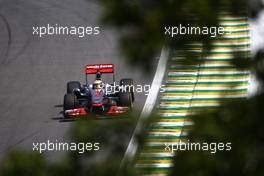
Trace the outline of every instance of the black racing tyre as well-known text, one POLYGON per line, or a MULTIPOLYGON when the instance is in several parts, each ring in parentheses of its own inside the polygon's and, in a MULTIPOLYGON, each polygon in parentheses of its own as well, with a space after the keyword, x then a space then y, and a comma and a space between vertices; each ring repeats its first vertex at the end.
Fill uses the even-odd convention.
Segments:
MULTIPOLYGON (((128 86, 134 86, 133 79, 127 78, 123 79, 121 79, 120 82, 120 86, 126 86, 127 85, 128 86)), ((133 103, 135 99, 134 90, 133 92, 133 87, 132 88, 130 87, 130 90, 128 87, 127 92, 128 90, 131 94, 131 97, 133 103)))
POLYGON ((69 94, 73 93, 73 90, 77 88, 80 89, 81 89, 81 85, 80 82, 76 81, 71 81, 67 83, 67 94, 69 94))
POLYGON ((63 103, 64 110, 73 109, 78 107, 79 105, 77 98, 74 94, 65 94, 64 97, 64 105, 63 103))
POLYGON ((132 100, 131 93, 127 92, 119 92, 119 105, 122 106, 126 106, 131 107, 132 105, 132 100))

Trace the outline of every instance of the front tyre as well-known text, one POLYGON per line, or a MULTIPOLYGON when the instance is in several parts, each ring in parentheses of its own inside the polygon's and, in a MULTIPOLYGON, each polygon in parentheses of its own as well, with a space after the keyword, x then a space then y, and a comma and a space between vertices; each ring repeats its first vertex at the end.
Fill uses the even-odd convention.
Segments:
POLYGON ((64 97, 64 111, 67 110, 71 109, 78 108, 79 104, 77 98, 74 94, 65 94, 64 97))
POLYGON ((131 93, 127 92, 119 92, 119 105, 122 106, 132 107, 132 100, 131 93))
POLYGON ((131 95, 131 99, 133 103, 135 99, 134 90, 134 86, 133 79, 127 78, 124 79, 121 79, 120 82, 120 86, 127 86, 127 87, 126 91, 130 93, 131 95))

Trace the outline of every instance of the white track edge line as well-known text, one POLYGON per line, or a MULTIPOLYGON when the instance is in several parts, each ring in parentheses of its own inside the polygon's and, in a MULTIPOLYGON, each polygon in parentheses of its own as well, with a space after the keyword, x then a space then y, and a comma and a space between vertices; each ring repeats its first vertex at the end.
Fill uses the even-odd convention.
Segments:
POLYGON ((143 124, 143 119, 148 117, 151 113, 156 103, 156 102, 164 76, 166 71, 166 67, 169 55, 169 51, 167 48, 163 47, 159 60, 155 75, 152 82, 151 87, 151 89, 148 95, 136 126, 124 156, 121 162, 120 168, 124 167, 125 162, 129 161, 133 158, 136 153, 138 146, 137 142, 136 142, 135 138, 141 130, 143 124))

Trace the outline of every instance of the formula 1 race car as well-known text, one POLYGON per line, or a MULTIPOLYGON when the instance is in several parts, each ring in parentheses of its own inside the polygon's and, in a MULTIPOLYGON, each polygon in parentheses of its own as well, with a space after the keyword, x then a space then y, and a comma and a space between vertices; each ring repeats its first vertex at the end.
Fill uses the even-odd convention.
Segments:
POLYGON ((125 113, 131 110, 134 101, 133 80, 131 79, 121 79, 119 85, 115 84, 114 64, 92 64, 86 65, 85 71, 86 73, 86 82, 83 86, 79 81, 71 81, 67 83, 67 92, 64 97, 64 115, 66 118, 73 117, 81 117, 86 116, 92 113, 99 115, 116 115, 125 113), (113 82, 109 84, 104 82, 102 78, 103 74, 113 74, 113 82), (93 74, 96 76, 92 84, 88 84, 88 75, 93 74))

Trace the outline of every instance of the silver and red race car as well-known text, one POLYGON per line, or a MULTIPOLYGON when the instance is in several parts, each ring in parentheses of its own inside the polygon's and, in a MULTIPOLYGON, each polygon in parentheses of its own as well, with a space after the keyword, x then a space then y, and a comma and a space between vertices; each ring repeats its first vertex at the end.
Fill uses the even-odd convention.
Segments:
POLYGON ((119 85, 116 85, 115 81, 114 66, 113 64, 90 64, 86 66, 85 70, 86 76, 86 82, 83 86, 79 81, 71 81, 67 83, 67 92, 64 97, 64 115, 66 118, 77 117, 83 117, 87 116, 92 113, 99 115, 117 115, 125 113, 131 110, 134 101, 133 80, 131 79, 121 79, 119 85), (104 83, 102 76, 105 74, 113 74, 113 79, 112 83, 104 83), (88 75, 92 74, 96 75, 93 83, 89 84, 88 81, 88 75))

